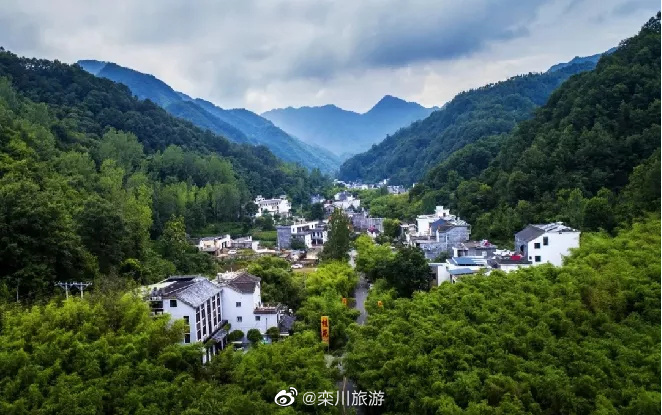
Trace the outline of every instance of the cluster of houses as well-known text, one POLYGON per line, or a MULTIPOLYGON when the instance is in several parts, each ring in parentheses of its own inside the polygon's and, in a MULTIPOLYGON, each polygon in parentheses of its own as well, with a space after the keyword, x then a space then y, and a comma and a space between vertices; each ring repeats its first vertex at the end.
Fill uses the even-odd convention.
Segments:
POLYGON ((335 179, 334 181, 334 185, 343 186, 348 189, 353 190, 360 190, 379 189, 385 187, 387 188, 389 194, 399 194, 404 193, 408 190, 404 186, 400 185, 388 185, 388 179, 385 179, 377 183, 366 184, 359 182, 347 182, 335 179))
POLYGON ((265 214, 269 214, 273 216, 277 215, 281 217, 289 217, 291 210, 291 204, 286 195, 282 195, 278 198, 268 199, 263 198, 261 195, 258 195, 254 201, 257 206, 257 212, 255 216, 259 217, 265 214))
POLYGON ((494 270, 509 272, 522 268, 544 264, 551 264, 555 266, 561 266, 564 258, 570 254, 570 250, 579 247, 580 239, 580 231, 567 226, 560 222, 529 225, 515 235, 514 242, 515 251, 500 250, 488 241, 466 241, 453 244, 451 250, 452 256, 444 262, 439 263, 431 262, 430 266, 437 279, 437 284, 448 282, 454 283, 464 276, 480 273, 488 274, 494 270))
POLYGON ((183 343, 196 343, 208 345, 202 362, 207 362, 210 358, 228 345, 227 336, 230 330, 240 330, 245 334, 252 329, 258 329, 264 336, 271 327, 277 327, 282 337, 290 334, 294 320, 291 311, 282 305, 269 305, 261 303, 260 278, 243 271, 235 272, 219 273, 214 281, 203 276, 197 275, 172 276, 158 283, 143 287, 143 295, 148 302, 153 314, 169 313, 173 320, 182 319, 186 325, 183 343))
POLYGON ((252 236, 248 236, 232 239, 230 235, 226 234, 227 235, 212 236, 200 238, 194 245, 196 247, 201 251, 209 254, 215 257, 221 258, 229 255, 233 253, 238 249, 250 249, 256 252, 260 252, 259 241, 253 240, 252 236))
POLYGON ((449 254, 455 244, 469 241, 471 230, 471 226, 465 221, 451 214, 449 209, 446 209, 442 206, 437 206, 433 214, 417 216, 415 225, 411 224, 407 224, 401 225, 405 240, 408 245, 420 248, 424 253, 428 260, 436 258, 442 254, 449 254))

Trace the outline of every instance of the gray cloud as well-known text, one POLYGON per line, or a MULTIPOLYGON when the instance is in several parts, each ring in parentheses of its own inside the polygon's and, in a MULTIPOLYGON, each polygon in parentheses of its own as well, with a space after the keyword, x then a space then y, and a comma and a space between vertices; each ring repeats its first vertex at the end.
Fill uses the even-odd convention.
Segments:
POLYGON ((439 105, 463 89, 479 86, 519 73, 545 69, 552 64, 579 55, 596 53, 614 45, 623 37, 631 36, 660 6, 652 0, 477 0, 455 1, 411 0, 406 2, 394 0, 309 0, 231 1, 201 0, 186 3, 179 0, 117 0, 113 2, 86 0, 7 0, 0 12, 0 44, 17 53, 73 62, 85 58, 108 60, 157 76, 178 90, 210 100, 224 107, 243 106, 259 111, 279 106, 318 105, 332 103, 352 109, 365 110, 383 95, 390 94, 418 100, 427 105, 439 105))

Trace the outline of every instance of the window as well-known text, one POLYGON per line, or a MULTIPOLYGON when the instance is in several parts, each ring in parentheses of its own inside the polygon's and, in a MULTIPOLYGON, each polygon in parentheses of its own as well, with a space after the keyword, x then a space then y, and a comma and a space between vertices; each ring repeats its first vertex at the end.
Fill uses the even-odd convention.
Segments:
POLYGON ((172 300, 171 298, 169 305, 170 303, 170 307, 177 307, 177 300, 172 300))
POLYGON ((544 236, 546 237, 543 237, 543 245, 546 246, 547 246, 549 241, 548 242, 548 237, 544 236))
POLYGON ((237 316, 237 322, 241 323, 242 321, 242 316, 237 316))
POLYGON ((535 256, 535 262, 541 262, 541 256, 535 256))
POLYGON ((199 330, 197 330, 197 338, 200 339, 201 339, 201 331, 199 330))
POLYGON ((534 243, 534 249, 540 249, 541 246, 540 243, 534 243))
POLYGON ((184 343, 190 343, 191 341, 190 334, 186 333, 184 339, 184 343))
POLYGON ((187 325, 189 324, 189 316, 183 316, 183 318, 187 325))
POLYGON ((241 302, 236 302, 236 307, 241 307, 241 302))
POLYGON ((260 316, 255 316, 255 321, 260 321, 260 316))

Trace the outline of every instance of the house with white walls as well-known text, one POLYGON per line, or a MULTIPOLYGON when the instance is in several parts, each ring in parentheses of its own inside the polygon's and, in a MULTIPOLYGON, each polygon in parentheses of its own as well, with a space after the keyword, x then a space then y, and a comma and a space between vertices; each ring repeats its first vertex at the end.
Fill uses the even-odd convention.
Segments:
POLYGON ((259 217, 267 213, 271 215, 271 216, 278 215, 282 217, 286 217, 290 216, 291 205, 286 195, 282 195, 278 198, 266 199, 259 194, 254 201, 258 208, 258 210, 255 216, 259 217))
POLYGON ((262 303, 261 294, 261 279, 244 271, 219 273, 215 283, 221 288, 222 306, 223 315, 231 325, 231 330, 241 330, 245 334, 251 329, 258 329, 263 335, 270 327, 279 327, 280 321, 285 309, 279 305, 268 305, 262 303))
POLYGON ((580 231, 567 226, 561 222, 554 223, 529 225, 521 231, 515 234, 515 251, 529 261, 534 265, 549 263, 555 266, 561 266, 563 263, 563 258, 569 255, 571 249, 580 247, 580 231))
POLYGON ((416 220, 417 230, 417 236, 430 236, 430 225, 434 222, 438 221, 439 219, 443 219, 447 220, 456 219, 455 216, 450 214, 450 210, 446 209, 442 206, 436 206, 434 214, 425 215, 421 215, 417 216, 416 220))
POLYGON ((222 304, 221 287, 201 275, 181 275, 179 276, 172 276, 160 282, 144 287, 143 293, 154 314, 169 314, 172 320, 183 319, 187 327, 183 340, 183 344, 198 343, 202 345, 210 340, 211 346, 205 349, 203 363, 209 361, 212 355, 216 354, 225 347, 227 332, 223 327, 227 322, 222 313, 222 304))
POLYGON ((208 253, 212 255, 217 256, 221 253, 223 249, 230 247, 232 242, 230 235, 220 235, 218 236, 211 236, 200 238, 195 245, 200 251, 208 253))
POLYGON ((321 221, 311 221, 309 222, 301 222, 285 225, 276 226, 277 232, 277 243, 278 249, 290 249, 292 240, 297 239, 303 242, 307 248, 322 247, 323 245, 328 239, 327 225, 321 221))
POLYGON ((438 286, 439 285, 444 282, 448 282, 455 283, 461 276, 476 274, 482 271, 489 271, 488 262, 487 258, 480 256, 463 256, 461 257, 453 257, 448 259, 442 263, 431 263, 429 264, 436 277, 438 286))

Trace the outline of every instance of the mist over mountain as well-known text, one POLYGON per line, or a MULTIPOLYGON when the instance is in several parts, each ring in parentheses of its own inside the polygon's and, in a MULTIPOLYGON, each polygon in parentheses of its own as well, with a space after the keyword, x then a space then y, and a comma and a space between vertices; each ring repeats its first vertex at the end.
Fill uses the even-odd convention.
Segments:
POLYGON ((285 161, 298 163, 309 168, 317 167, 326 172, 332 172, 340 165, 340 158, 323 149, 309 145, 291 136, 268 120, 246 109, 224 109, 202 99, 191 97, 174 89, 154 76, 123 67, 114 63, 91 60, 81 60, 77 63, 84 69, 92 74, 124 84, 140 99, 148 99, 162 107, 172 115, 188 120, 200 127, 221 135, 235 142, 266 146, 277 156, 285 161))
POLYGON ((399 129, 426 117, 437 108, 427 108, 413 102, 409 102, 387 94, 367 112, 361 113, 346 110, 333 105, 295 108, 291 107, 271 110, 261 114, 276 125, 294 136, 308 143, 322 147, 344 158, 349 154, 353 154, 364 151, 399 129))

